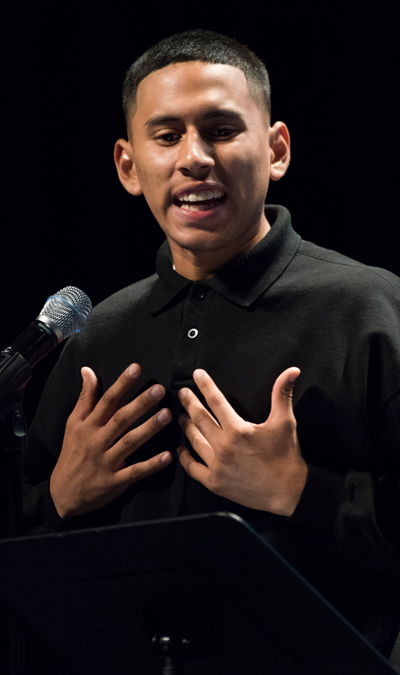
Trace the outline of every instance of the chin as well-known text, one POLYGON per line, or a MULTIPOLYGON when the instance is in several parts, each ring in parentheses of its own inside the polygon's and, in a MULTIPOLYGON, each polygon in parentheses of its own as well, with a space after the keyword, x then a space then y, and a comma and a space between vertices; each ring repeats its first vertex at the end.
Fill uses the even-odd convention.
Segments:
POLYGON ((203 252, 217 250, 227 245, 225 238, 216 233, 204 232, 194 235, 182 237, 169 238, 176 245, 183 249, 194 252, 203 252))

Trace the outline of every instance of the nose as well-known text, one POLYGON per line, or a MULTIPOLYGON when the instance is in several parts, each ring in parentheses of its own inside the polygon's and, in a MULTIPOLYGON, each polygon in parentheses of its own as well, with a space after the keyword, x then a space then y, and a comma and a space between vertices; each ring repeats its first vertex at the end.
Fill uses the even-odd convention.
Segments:
POLYGON ((181 140, 176 168, 185 175, 208 174, 210 170, 214 167, 215 161, 213 155, 213 146, 200 136, 197 130, 188 130, 181 140))

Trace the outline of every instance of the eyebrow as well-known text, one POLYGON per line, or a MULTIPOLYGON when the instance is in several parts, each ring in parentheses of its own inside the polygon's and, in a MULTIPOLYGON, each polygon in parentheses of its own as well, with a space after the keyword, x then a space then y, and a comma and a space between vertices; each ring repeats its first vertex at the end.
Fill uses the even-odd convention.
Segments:
MULTIPOLYGON (((216 118, 220 117, 225 118, 244 120, 244 115, 234 110, 217 108, 208 110, 200 116, 202 120, 206 120, 212 118, 216 118)), ((152 127, 160 125, 169 122, 174 122, 182 120, 180 117, 169 115, 159 115, 149 119, 145 123, 145 127, 152 127)))

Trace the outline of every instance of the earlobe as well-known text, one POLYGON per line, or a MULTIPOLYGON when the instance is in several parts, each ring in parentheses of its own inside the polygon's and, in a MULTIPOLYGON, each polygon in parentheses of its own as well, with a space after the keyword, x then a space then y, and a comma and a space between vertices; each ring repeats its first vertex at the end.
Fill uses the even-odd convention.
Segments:
POLYGON ((282 122, 276 122, 271 129, 270 134, 271 161, 270 176, 271 180, 277 181, 285 175, 290 163, 290 136, 287 126, 282 122))
POLYGON ((137 174, 135 164, 133 158, 133 150, 131 144, 127 141, 123 139, 119 139, 115 144, 114 153, 114 159, 120 181, 126 190, 131 194, 135 196, 138 196, 142 194, 142 189, 137 174))

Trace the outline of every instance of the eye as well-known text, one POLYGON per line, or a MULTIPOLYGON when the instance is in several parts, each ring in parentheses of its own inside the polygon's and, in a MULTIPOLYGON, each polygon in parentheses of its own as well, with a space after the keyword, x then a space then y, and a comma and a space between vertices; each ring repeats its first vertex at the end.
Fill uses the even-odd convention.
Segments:
POLYGON ((181 135, 176 132, 165 132, 167 133, 160 134, 156 136, 156 139, 160 144, 165 145, 169 145, 173 143, 178 141, 180 139, 181 135))
POLYGON ((236 135, 240 132, 236 129, 225 127, 218 127, 211 130, 211 136, 212 136, 218 140, 218 139, 223 140, 228 140, 236 135))

